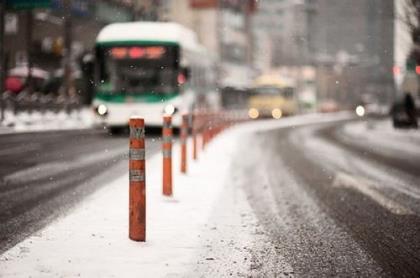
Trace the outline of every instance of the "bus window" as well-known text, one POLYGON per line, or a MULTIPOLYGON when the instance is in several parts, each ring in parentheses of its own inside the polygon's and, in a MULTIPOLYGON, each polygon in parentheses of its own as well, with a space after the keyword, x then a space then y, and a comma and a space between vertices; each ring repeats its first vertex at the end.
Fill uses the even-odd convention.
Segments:
POLYGON ((255 89, 257 94, 272 95, 280 95, 281 92, 279 88, 273 87, 260 87, 255 89))
POLYGON ((283 94, 285 98, 293 98, 294 94, 294 92, 293 88, 285 88, 283 94))
POLYGON ((178 51, 178 47, 174 46, 114 46, 112 47, 102 47, 98 48, 99 65, 100 87, 105 91, 119 93, 145 93, 168 94, 173 93, 177 90, 178 82, 178 51))

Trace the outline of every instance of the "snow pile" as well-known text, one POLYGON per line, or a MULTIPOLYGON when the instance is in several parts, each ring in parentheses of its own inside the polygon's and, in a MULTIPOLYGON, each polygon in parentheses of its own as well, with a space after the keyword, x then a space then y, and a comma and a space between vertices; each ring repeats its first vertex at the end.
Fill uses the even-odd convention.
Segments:
POLYGON ((15 115, 10 111, 5 111, 5 119, 2 124, 3 128, 0 129, 0 133, 20 132, 53 130, 74 129, 83 129, 92 127, 94 124, 94 116, 91 110, 87 108, 79 110, 75 110, 69 113, 62 111, 57 112, 49 111, 42 112, 36 111, 30 112, 21 112, 15 115))

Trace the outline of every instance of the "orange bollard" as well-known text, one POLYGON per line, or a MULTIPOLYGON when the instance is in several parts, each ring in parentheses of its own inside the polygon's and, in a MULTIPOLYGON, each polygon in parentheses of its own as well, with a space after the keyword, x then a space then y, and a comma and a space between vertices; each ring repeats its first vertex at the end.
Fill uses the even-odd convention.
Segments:
POLYGON ((173 192, 172 191, 172 135, 173 135, 171 123, 173 118, 170 116, 164 116, 163 118, 162 141, 163 141, 162 145, 163 155, 163 195, 168 196, 172 196, 173 192))
POLYGON ((205 127, 203 128, 202 137, 202 142, 201 146, 203 151, 205 150, 207 142, 207 127, 205 127))
POLYGON ((129 122, 130 130, 129 157, 129 238, 135 241, 146 241, 146 195, 145 188, 146 184, 145 179, 145 170, 146 166, 145 161, 145 138, 144 119, 136 117, 132 117, 129 122))
POLYGON ((207 112, 204 119, 203 130, 203 135, 202 148, 204 151, 206 147, 209 142, 210 128, 209 114, 207 112))
POLYGON ((193 115, 192 128, 193 146, 193 159, 196 160, 197 160, 197 141, 197 126, 198 122, 197 115, 195 112, 193 115))
POLYGON ((180 168, 181 173, 186 173, 187 171, 187 149, 188 129, 188 116, 187 114, 183 114, 182 117, 182 122, 180 134, 181 148, 181 170, 180 168))
POLYGON ((205 128, 204 135, 206 136, 204 137, 205 139, 203 143, 203 150, 205 149, 210 141, 210 127, 207 125, 205 128))

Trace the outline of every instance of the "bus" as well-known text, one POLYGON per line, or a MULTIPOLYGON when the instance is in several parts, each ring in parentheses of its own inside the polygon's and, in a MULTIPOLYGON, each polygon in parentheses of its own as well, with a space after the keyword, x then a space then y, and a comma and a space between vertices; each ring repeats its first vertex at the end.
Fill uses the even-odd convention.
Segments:
POLYGON ((218 106, 215 84, 215 61, 203 46, 199 44, 194 32, 176 23, 160 22, 131 22, 129 23, 115 23, 104 27, 97 36, 96 44, 95 71, 96 86, 92 103, 97 120, 103 125, 112 130, 128 125, 128 121, 131 116, 136 115, 143 117, 147 126, 162 126, 162 114, 173 115, 173 126, 179 127, 181 123, 181 113, 187 113, 204 106, 218 106))
POLYGON ((251 119, 264 118, 270 118, 279 119, 284 116, 295 115, 298 111, 298 106, 295 91, 295 85, 293 80, 269 75, 264 75, 259 77, 255 80, 254 85, 248 98, 248 114, 251 119))

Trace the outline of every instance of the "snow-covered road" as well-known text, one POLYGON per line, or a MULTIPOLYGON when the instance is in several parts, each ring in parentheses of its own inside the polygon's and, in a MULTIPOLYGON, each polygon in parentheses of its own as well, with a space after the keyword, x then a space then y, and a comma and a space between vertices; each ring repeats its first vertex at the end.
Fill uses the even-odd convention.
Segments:
POLYGON ((342 122, 315 124, 284 129, 274 129, 254 134, 242 145, 246 146, 255 142, 252 154, 254 158, 246 162, 249 167, 239 168, 237 176, 244 176, 253 171, 248 180, 242 184, 247 190, 251 205, 278 248, 279 253, 286 257, 298 276, 323 277, 373 277, 384 276, 414 277, 420 274, 420 236, 418 232, 420 225, 420 169, 420 156, 414 146, 420 144, 416 131, 397 131, 381 128, 387 125, 387 121, 369 122, 364 121, 342 122), (393 140, 398 137, 398 144, 393 140))
POLYGON ((420 225, 420 172, 415 168, 420 162, 418 148, 420 141, 417 131, 394 131, 385 120, 376 121, 356 120, 351 114, 339 113, 326 115, 317 114, 287 118, 280 121, 261 121, 248 123, 232 128, 214 140, 196 162, 190 162, 188 175, 178 175, 179 145, 174 148, 174 198, 161 197, 161 154, 158 153, 147 160, 147 243, 132 242, 128 238, 128 177, 126 173, 88 197, 77 207, 69 213, 20 243, 0 256, 0 276, 9 277, 39 276, 44 277, 140 277, 339 277, 420 276, 420 236, 418 232, 420 225))

